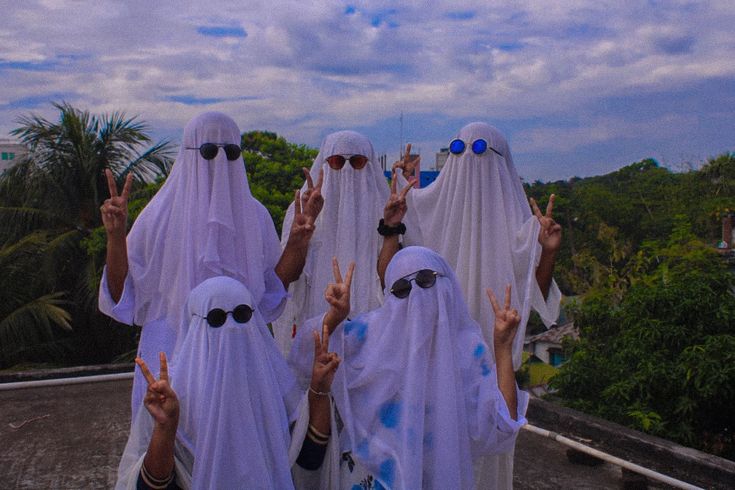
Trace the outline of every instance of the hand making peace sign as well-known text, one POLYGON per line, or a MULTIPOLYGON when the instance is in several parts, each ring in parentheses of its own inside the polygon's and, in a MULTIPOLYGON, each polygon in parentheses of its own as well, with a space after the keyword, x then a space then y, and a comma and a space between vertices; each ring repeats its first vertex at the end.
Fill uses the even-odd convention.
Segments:
POLYGON ((315 393, 329 393, 335 373, 340 363, 340 358, 336 353, 328 351, 329 337, 329 326, 325 323, 322 327, 322 332, 321 336, 315 331, 312 332, 315 343, 315 347, 314 362, 310 387, 315 393))
POLYGON ((294 215, 288 239, 289 243, 300 245, 304 247, 307 245, 314 231, 314 218, 304 212, 302 207, 304 203, 302 200, 300 190, 296 190, 294 200, 294 215))
POLYGON ((350 309, 350 290, 355 266, 355 262, 350 263, 345 279, 343 281, 337 259, 333 256, 332 263, 335 283, 329 283, 325 291, 325 298, 331 307, 325 316, 324 323, 328 325, 330 335, 338 325, 349 315, 350 309))
POLYGON ((132 173, 128 174, 123 187, 122 193, 118 196, 117 185, 110 169, 106 169, 105 173, 107 180, 110 198, 105 200, 103 204, 100 208, 102 220, 107 234, 116 238, 125 237, 128 211, 128 201, 132 185, 133 177, 132 173))
POLYGON ((384 224, 391 227, 399 225, 402 221, 407 211, 406 197, 408 193, 413 187, 417 179, 414 176, 409 179, 407 184, 399 193, 397 190, 397 175, 394 167, 390 188, 391 192, 384 209, 384 224))
POLYGON ((167 361, 166 354, 161 351, 159 355, 160 367, 160 373, 157 381, 142 358, 136 357, 135 362, 140 368, 148 384, 148 387, 144 399, 144 405, 158 425, 164 428, 175 430, 178 424, 179 412, 179 403, 176 394, 169 384, 167 361))
POLYGON ((546 208, 545 216, 542 214, 535 200, 530 198, 531 206, 534 214, 538 219, 541 226, 539 234, 538 240, 541 245, 543 250, 551 252, 557 252, 561 246, 562 227, 554 221, 552 214, 555 197, 552 193, 546 208))
POLYGON ((496 347, 502 347, 511 348, 515 334, 521 319, 519 312, 515 309, 511 307, 511 284, 506 286, 504 307, 501 308, 491 288, 486 289, 486 293, 492 306, 495 315, 494 332, 494 343, 496 347))
POLYGON ((324 201, 321 191, 324 175, 324 170, 320 168, 318 180, 315 186, 309 170, 304 167, 302 167, 306 180, 307 186, 307 190, 303 193, 301 197, 304 201, 302 205, 304 214, 311 217, 314 222, 315 222, 323 207, 324 201))
POLYGON ((409 142, 406 146, 406 150, 401 160, 398 161, 393 164, 392 169, 393 173, 398 168, 402 168, 404 177, 411 175, 413 175, 415 169, 420 162, 420 156, 418 155, 412 158, 411 157, 411 145, 409 142))

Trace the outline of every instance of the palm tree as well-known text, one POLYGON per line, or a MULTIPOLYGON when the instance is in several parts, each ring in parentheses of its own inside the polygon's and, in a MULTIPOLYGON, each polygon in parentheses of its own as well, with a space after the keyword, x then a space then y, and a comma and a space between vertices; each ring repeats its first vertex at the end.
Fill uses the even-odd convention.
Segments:
MULTIPOLYGON (((60 112, 59 122, 51 122, 37 115, 22 116, 18 121, 19 127, 12 132, 29 150, 28 155, 0 176, 0 275, 11 278, 10 267, 16 268, 12 276, 18 281, 0 289, 0 339, 3 353, 14 346, 14 352, 33 350, 35 346, 46 345, 42 350, 47 354, 55 350, 48 346, 65 344, 66 348, 56 351, 57 362, 85 360, 73 358, 93 355, 88 361, 102 362, 117 348, 114 331, 100 323, 109 323, 96 312, 96 295, 105 248, 94 245, 104 239, 98 207, 108 197, 104 169, 110 168, 120 183, 132 172, 137 183, 148 183, 167 176, 172 160, 172 148, 167 140, 152 145, 145 124, 120 112, 96 116, 63 102, 53 104, 60 112), (73 325, 73 334, 62 333, 73 325)), ((0 353, 0 368, 11 360, 0 353)))

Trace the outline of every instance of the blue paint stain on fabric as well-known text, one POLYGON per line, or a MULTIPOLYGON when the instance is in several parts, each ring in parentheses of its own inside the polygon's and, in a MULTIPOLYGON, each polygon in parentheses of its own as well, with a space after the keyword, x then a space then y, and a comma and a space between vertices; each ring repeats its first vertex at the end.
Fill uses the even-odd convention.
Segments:
POLYGON ((354 484, 351 488, 351 490, 363 490, 363 488, 362 486, 358 484, 354 484))
POLYGON ((491 371, 486 362, 486 361, 483 360, 481 364, 481 369, 482 375, 486 377, 487 376, 491 373, 491 371))
POLYGON ((386 459, 380 464, 379 471, 379 478, 390 488, 392 488, 394 484, 395 474, 395 461, 392 459, 386 459))
POLYGON ((387 428, 393 429, 397 427, 400 422, 400 413, 401 403, 393 401, 388 401, 381 406, 379 410, 379 417, 382 424, 387 428))
POLYGON ((482 357, 485 351, 485 346, 482 344, 478 344, 475 349, 474 353, 474 357, 478 359, 482 357))
POLYGON ((356 13, 356 9, 354 6, 350 5, 348 5, 345 10, 345 15, 351 15, 356 13))
POLYGON ((354 334, 358 341, 365 341, 368 326, 366 323, 356 320, 348 322, 345 326, 344 330, 346 334, 354 334))

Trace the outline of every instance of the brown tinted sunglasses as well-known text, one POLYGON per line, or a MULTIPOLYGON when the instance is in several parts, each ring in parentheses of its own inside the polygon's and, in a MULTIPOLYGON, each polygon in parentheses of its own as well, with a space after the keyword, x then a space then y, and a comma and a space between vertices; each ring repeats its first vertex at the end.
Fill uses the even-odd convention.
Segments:
POLYGON ((356 170, 359 170, 365 167, 368 161, 367 157, 363 155, 352 155, 347 158, 342 155, 333 155, 326 158, 329 167, 335 170, 339 170, 343 168, 346 162, 349 161, 350 165, 356 170))

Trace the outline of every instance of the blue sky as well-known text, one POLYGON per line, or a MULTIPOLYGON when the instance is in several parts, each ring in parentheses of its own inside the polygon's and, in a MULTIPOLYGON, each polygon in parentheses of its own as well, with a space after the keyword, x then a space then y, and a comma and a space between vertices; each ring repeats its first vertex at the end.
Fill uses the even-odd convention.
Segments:
POLYGON ((478 120, 495 124, 508 138, 518 171, 524 179, 544 181, 603 174, 649 156, 675 170, 700 166, 706 158, 735 149, 735 11, 732 1, 554 1, 310 2, 178 2, 25 0, 4 6, 0 35, 0 138, 8 136, 19 116, 31 112, 50 118, 57 117, 50 102, 63 100, 96 113, 123 110, 148 122, 155 136, 178 139, 187 120, 205 110, 218 110, 231 114, 243 131, 267 128, 294 142, 317 146, 324 135, 338 129, 354 129, 369 135, 377 151, 395 160, 400 146, 400 116, 403 112, 403 139, 421 151, 424 169, 433 165, 435 151, 446 145, 464 124, 478 120))

